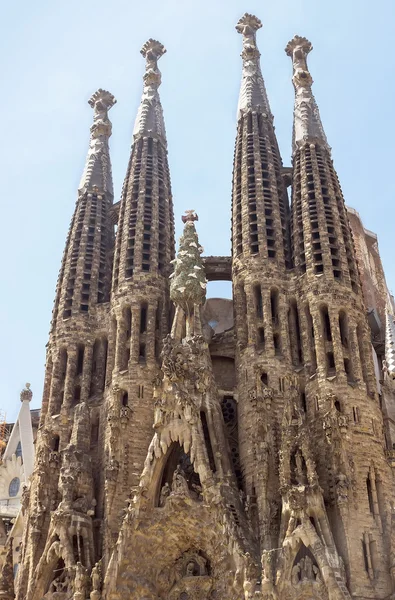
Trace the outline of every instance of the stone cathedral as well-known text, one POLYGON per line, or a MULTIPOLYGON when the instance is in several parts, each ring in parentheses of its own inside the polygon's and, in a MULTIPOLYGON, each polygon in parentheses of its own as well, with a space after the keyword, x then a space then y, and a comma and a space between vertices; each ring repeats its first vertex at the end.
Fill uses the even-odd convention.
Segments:
POLYGON ((295 95, 292 167, 283 167, 261 69, 256 36, 262 22, 246 13, 235 26, 242 37, 242 70, 233 171, 231 257, 205 257, 198 238, 196 211, 186 210, 178 254, 175 250, 173 208, 163 112, 158 90, 162 80, 157 60, 166 52, 161 43, 149 39, 140 51, 146 60, 142 98, 134 128, 131 153, 120 202, 114 204, 109 145, 112 125, 107 114, 117 100, 101 88, 88 101, 93 110, 89 149, 59 274, 47 353, 44 390, 34 469, 21 501, 25 524, 17 559, 10 539, 0 577, 1 600, 300 600, 389 599, 395 597, 395 524, 393 469, 395 465, 395 333, 393 300, 387 291, 375 235, 364 228, 356 210, 346 208, 312 88, 306 57, 313 48, 307 38, 295 36, 285 48, 292 62, 295 95), (234 300, 206 299, 207 281, 232 280, 234 300))

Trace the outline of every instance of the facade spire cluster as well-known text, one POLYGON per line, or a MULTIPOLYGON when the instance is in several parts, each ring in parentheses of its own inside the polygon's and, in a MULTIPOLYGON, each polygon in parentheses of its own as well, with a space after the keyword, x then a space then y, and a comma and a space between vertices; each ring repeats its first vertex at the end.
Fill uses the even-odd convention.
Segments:
MULTIPOLYGON (((203 257, 196 228, 197 214, 191 209, 183 216, 184 230, 175 259, 173 209, 163 112, 158 91, 162 79, 157 62, 166 49, 152 38, 141 49, 146 62, 142 98, 134 128, 131 152, 120 203, 114 205, 108 144, 111 128, 107 113, 116 101, 110 93, 100 89, 89 100, 94 112, 89 151, 60 271, 47 356, 44 392, 33 474, 23 497, 25 526, 15 587, 16 600, 122 600, 128 598, 180 600, 251 600, 319 598, 326 600, 384 600, 395 595, 395 532, 392 506, 395 436, 394 321, 388 316, 385 348, 382 327, 388 294, 377 251, 350 221, 311 87, 312 79, 305 62, 312 44, 296 35, 285 50, 292 59, 295 92, 293 168, 283 167, 261 69, 256 33, 262 25, 257 17, 245 13, 235 28, 243 35, 242 70, 232 185, 232 257, 203 257), (206 298, 207 280, 232 280, 233 299, 206 298), (364 298, 369 300, 370 332, 364 298), (286 187, 293 188, 290 206, 286 187)), ((10 583, 13 555, 10 549, 0 579, 0 592, 7 600, 15 596, 10 583)), ((27 411, 31 394, 28 383, 20 396, 27 411)))

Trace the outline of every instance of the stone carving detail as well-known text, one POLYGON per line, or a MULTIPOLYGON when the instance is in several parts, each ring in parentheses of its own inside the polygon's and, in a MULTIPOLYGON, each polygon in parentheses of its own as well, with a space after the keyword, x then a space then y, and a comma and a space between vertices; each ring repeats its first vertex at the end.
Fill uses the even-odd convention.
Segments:
POLYGON ((149 134, 152 136, 159 136, 165 141, 166 135, 162 108, 158 92, 158 89, 161 83, 161 73, 158 67, 158 60, 166 51, 163 45, 159 42, 150 38, 143 46, 140 53, 146 58, 146 68, 144 76, 144 87, 141 101, 135 123, 133 134, 135 136, 145 134, 149 134))
POLYGON ((242 81, 241 86, 238 107, 238 119, 249 109, 253 108, 262 112, 263 116, 272 118, 270 107, 261 70, 260 65, 260 53, 257 46, 256 39, 256 31, 262 27, 262 23, 256 16, 246 13, 239 21, 236 26, 236 30, 243 35, 243 49, 241 54, 243 61, 242 81))
POLYGON ((330 150, 322 124, 318 108, 313 94, 311 88, 313 81, 307 66, 307 55, 313 49, 311 44, 305 37, 295 36, 288 44, 285 50, 288 56, 290 56, 293 62, 293 82, 295 90, 294 122, 293 139, 293 151, 296 152, 298 146, 308 141, 313 142, 317 141, 329 151, 330 150))
MULTIPOLYGON (((184 339, 182 343, 175 341, 169 334, 165 339, 163 344, 162 359, 162 371, 170 382, 176 382, 180 385, 193 385, 196 391, 203 392, 207 389, 210 380, 207 371, 204 366, 199 366, 199 360, 206 350, 207 346, 203 336, 197 335, 188 339, 184 339)), ((188 401, 180 395, 180 402, 188 401)))
POLYGON ((108 118, 108 111, 116 102, 114 96, 107 91, 100 89, 91 96, 89 103, 94 111, 93 123, 91 127, 91 139, 86 162, 79 188, 80 193, 87 190, 92 191, 96 190, 102 193, 107 193, 113 196, 113 188, 110 158, 108 140, 111 135, 112 127, 110 120, 108 118))

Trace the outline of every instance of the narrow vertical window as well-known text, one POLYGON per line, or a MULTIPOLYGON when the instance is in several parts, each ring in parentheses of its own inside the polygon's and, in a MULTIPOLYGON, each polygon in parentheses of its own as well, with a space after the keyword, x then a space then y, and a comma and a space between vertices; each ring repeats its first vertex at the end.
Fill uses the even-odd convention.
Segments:
POLYGON ((200 411, 200 415, 202 426, 209 462, 210 467, 213 473, 216 473, 216 468, 213 450, 212 448, 209 429, 206 415, 204 411, 200 411))

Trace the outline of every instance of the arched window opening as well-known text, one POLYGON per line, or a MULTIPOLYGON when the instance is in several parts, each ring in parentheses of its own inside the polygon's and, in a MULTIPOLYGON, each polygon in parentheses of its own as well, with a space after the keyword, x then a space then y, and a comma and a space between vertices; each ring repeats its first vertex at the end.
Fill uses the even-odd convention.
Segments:
POLYGON ((340 332, 341 342, 344 348, 348 348, 349 346, 348 335, 349 337, 348 328, 348 323, 347 316, 345 312, 341 311, 339 314, 339 328, 340 332))
POLYGON ((255 306, 256 314, 257 318, 262 319, 263 317, 263 305, 261 288, 262 287, 258 284, 254 286, 254 294, 255 306))
POLYGON ((247 311, 247 302, 246 295, 243 282, 235 288, 234 307, 235 321, 237 328, 238 332, 239 342, 242 348, 246 347, 248 340, 248 325, 246 317, 247 311))
POLYGON ((81 375, 83 371, 84 353, 84 346, 79 346, 78 350, 77 361, 77 368, 76 375, 81 375))
POLYGON ((240 461, 239 446, 238 419, 237 408, 237 404, 233 397, 229 395, 224 397, 221 403, 221 407, 225 425, 225 432, 230 452, 231 461, 236 479, 240 490, 244 490, 244 486, 240 461))
POLYGON ((128 392, 126 391, 122 391, 121 398, 121 405, 124 407, 128 406, 128 392))
POLYGON ((102 342, 103 350, 103 362, 101 370, 101 373, 99 369, 100 387, 99 385, 100 391, 104 391, 106 379, 107 364, 108 356, 108 342, 107 338, 103 338, 102 342))
POLYGON ((369 508, 370 512, 374 515, 375 513, 374 509, 374 505, 372 489, 372 485, 370 477, 370 473, 366 479, 367 497, 368 495, 369 508))
POLYGON ((200 411, 200 415, 203 431, 205 443, 209 461, 209 464, 212 471, 214 474, 216 472, 216 468, 213 450, 212 448, 209 429, 206 415, 204 411, 200 411))
POLYGON ((59 451, 60 439, 59 435, 53 435, 50 446, 51 446, 52 451, 57 452, 59 451))
POLYGON ((74 394, 73 399, 74 403, 78 403, 80 401, 81 397, 81 386, 77 385, 74 389, 74 394))
POLYGON ((145 343, 140 343, 139 348, 139 362, 141 363, 145 363, 146 361, 146 347, 145 343))
POLYGON ((22 458, 22 448, 21 441, 19 441, 15 451, 15 455, 17 459, 19 457, 22 458))
POLYGON ((292 360, 295 367, 296 366, 300 365, 303 361, 302 347, 301 340, 300 324, 298 308, 295 300, 292 300, 288 311, 288 325, 291 349, 292 360))
POLYGON ((130 340, 131 336, 132 324, 132 316, 131 309, 132 308, 128 307, 124 309, 125 321, 126 340, 130 340))
POLYGON ((365 352, 364 339, 364 332, 362 324, 357 325, 357 336, 359 352, 361 364, 363 379, 365 383, 368 383, 367 357, 365 352))
POLYGON ((99 437, 99 418, 97 418, 92 422, 91 426, 90 445, 91 447, 97 444, 99 437))
POLYGON ((301 395, 301 402, 302 408, 304 412, 307 412, 307 407, 306 396, 305 392, 302 392, 301 395))
POLYGON ((147 304, 145 303, 141 305, 140 316, 140 333, 145 333, 147 329, 147 304))
POLYGON ((349 358, 344 358, 344 368, 347 378, 348 383, 353 383, 354 379, 352 369, 351 362, 349 358))
POLYGON ((161 301, 159 301, 157 307, 156 311, 155 326, 156 331, 160 332, 161 331, 162 311, 163 310, 161 301))
POLYGON ((189 453, 185 453, 183 448, 179 443, 175 442, 170 449, 165 467, 164 467, 160 485, 158 490, 156 506, 164 506, 166 499, 171 493, 180 494, 185 494, 195 500, 201 500, 201 484, 200 479, 191 462, 189 453))
POLYGON ((330 320, 327 306, 322 306, 320 311, 321 313, 323 332, 324 338, 327 342, 331 342, 332 340, 332 336, 330 320))
POLYGON ((20 480, 18 477, 14 477, 11 481, 9 485, 9 487, 8 494, 9 492, 9 497, 16 497, 18 494, 20 487, 20 480))
POLYGON ((305 307, 305 314, 307 325, 307 329, 308 337, 310 352, 310 359, 311 365, 310 370, 311 374, 315 374, 317 367, 316 351, 315 344, 314 327, 312 317, 310 311, 308 303, 305 307))
POLYGON ((334 356, 333 352, 327 352, 326 354, 326 358, 327 376, 332 376, 336 374, 336 370, 335 365, 334 356))
POLYGON ((257 340, 258 346, 260 349, 264 349, 265 345, 265 334, 264 329, 263 327, 259 327, 257 331, 257 340))
POLYGON ((342 412, 341 407, 339 400, 336 400, 334 403, 335 409, 340 413, 342 412))
POLYGON ((271 313, 273 325, 277 326, 279 323, 279 297, 278 290, 274 289, 272 289, 270 295, 271 313))
POLYGON ((261 381, 264 386, 268 386, 269 382, 268 380, 268 376, 267 372, 262 372, 260 377, 261 381))

